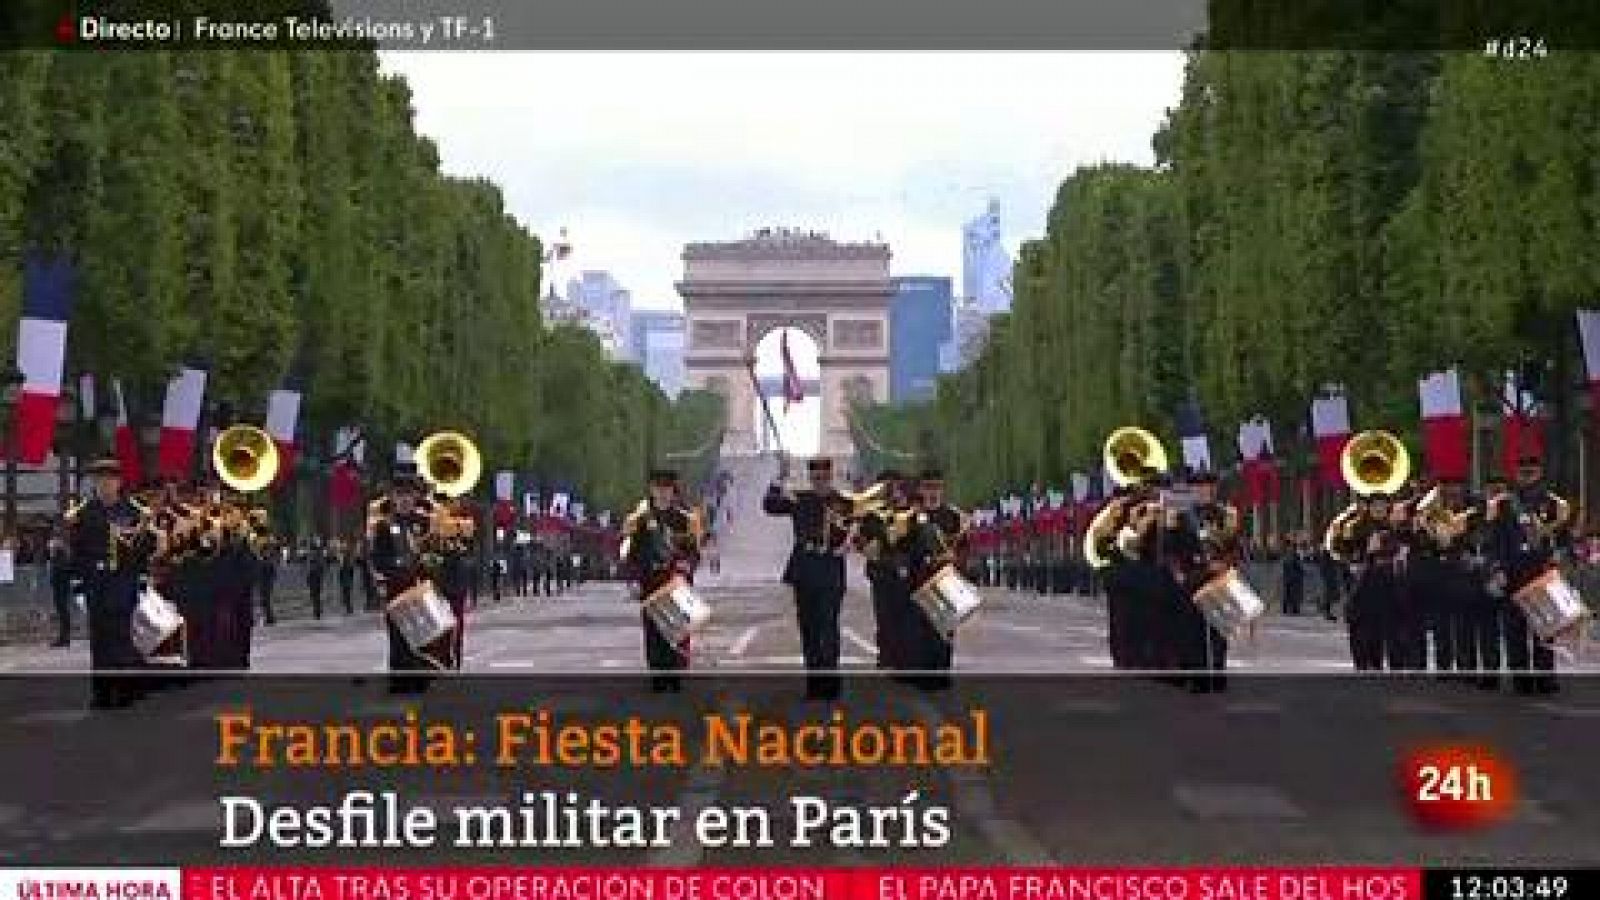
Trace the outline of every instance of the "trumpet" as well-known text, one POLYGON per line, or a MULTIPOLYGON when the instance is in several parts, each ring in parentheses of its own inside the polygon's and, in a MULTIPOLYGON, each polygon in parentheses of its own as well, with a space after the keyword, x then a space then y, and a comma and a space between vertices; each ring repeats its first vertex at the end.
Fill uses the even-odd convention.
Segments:
POLYGON ((1480 512, 1476 508, 1453 513, 1447 507, 1440 488, 1435 486, 1417 504, 1414 511, 1418 528, 1425 532, 1441 547, 1447 546, 1464 535, 1480 512))

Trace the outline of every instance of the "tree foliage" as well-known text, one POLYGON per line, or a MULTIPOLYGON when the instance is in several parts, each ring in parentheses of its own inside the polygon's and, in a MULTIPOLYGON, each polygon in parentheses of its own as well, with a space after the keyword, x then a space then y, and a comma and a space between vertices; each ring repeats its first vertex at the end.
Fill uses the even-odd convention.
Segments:
MULTIPOLYGON (((540 308, 543 247, 507 210, 500 189, 486 180, 442 174, 437 148, 416 130, 409 88, 402 79, 382 74, 372 47, 351 47, 321 52, 180 50, 127 53, 28 50, 0 53, 0 310, 16 319, 23 259, 32 251, 65 252, 76 261, 80 288, 70 329, 68 370, 122 378, 136 420, 153 421, 167 380, 182 364, 200 364, 209 370, 208 398, 235 420, 261 422, 268 392, 289 379, 302 390, 301 440, 321 449, 340 425, 362 424, 382 447, 448 426, 478 439, 492 468, 516 469, 543 483, 569 485, 597 507, 623 503, 661 453, 702 447, 714 431, 702 396, 673 404, 633 366, 612 362, 587 331, 545 325, 540 308)), ((715 450, 689 461, 704 469, 715 450)))
POLYGON ((1540 398, 1563 414, 1578 361, 1572 312, 1600 297, 1600 264, 1592 251, 1600 235, 1600 58, 1580 52, 1516 61, 1465 53, 1338 51, 1267 52, 1195 49, 1189 56, 1181 97, 1154 138, 1155 167, 1099 164, 1074 171, 1061 185, 1044 236, 1025 245, 1017 266, 1012 313, 995 327, 984 351, 964 372, 942 379, 936 399, 918 408, 874 411, 879 432, 935 435, 960 493, 971 500, 1097 468, 1101 443, 1111 429, 1127 423, 1153 428, 1175 447, 1172 415, 1192 386, 1213 428, 1213 450, 1225 463, 1237 423, 1262 414, 1274 423, 1279 452, 1305 448, 1309 400, 1327 383, 1346 385, 1357 425, 1415 433, 1418 377, 1455 364, 1471 375, 1473 401, 1490 400, 1501 372, 1518 365, 1535 375, 1540 398))

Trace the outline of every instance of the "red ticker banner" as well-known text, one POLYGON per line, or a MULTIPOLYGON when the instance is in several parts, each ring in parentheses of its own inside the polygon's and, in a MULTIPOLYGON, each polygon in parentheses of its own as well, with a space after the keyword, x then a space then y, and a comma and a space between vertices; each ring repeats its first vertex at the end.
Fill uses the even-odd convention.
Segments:
POLYGON ((0 870, 1 900, 450 900, 1409 900, 1425 897, 1423 873, 1418 869, 1254 868, 1207 869, 1015 868, 928 869, 888 868, 814 869, 470 868, 273 868, 245 868, 0 870))

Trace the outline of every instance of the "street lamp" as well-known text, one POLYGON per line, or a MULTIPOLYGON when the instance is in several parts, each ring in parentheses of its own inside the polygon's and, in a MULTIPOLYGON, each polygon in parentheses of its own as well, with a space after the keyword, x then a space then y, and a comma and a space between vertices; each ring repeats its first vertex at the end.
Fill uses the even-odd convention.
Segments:
POLYGON ((12 363, 0 379, 0 428, 4 428, 5 466, 4 537, 15 538, 17 524, 17 469, 15 431, 13 417, 19 393, 27 377, 12 363))

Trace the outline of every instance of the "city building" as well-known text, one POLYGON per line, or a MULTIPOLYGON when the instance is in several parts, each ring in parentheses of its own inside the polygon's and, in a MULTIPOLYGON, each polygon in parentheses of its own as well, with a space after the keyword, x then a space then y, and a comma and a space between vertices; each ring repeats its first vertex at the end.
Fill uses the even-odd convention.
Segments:
POLYGON ((675 397, 682 388, 685 376, 685 316, 674 310, 641 309, 632 312, 629 351, 632 358, 640 364, 645 374, 670 396, 675 397))
POLYGON ((1014 261, 1005 247, 1001 230, 999 201, 991 198, 985 211, 963 225, 962 298, 952 306, 951 337, 940 348, 940 370, 947 373, 959 371, 980 354, 987 339, 989 316, 1009 311, 1012 297, 1011 281, 1014 261))
POLYGON ((939 276, 905 276, 892 279, 895 289, 890 308, 890 401, 896 404, 912 403, 931 398, 941 369, 941 347, 951 341, 953 320, 952 279, 939 276))
POLYGON ((567 299, 569 304, 584 313, 583 320, 601 339, 617 359, 631 359, 631 295, 610 273, 602 270, 586 270, 568 282, 567 299))
POLYGON ((963 228, 962 296, 973 300, 980 311, 987 315, 1009 311, 1011 298, 1011 278, 1014 262, 1005 248, 1001 232, 999 200, 991 199, 985 212, 969 221, 963 228))

